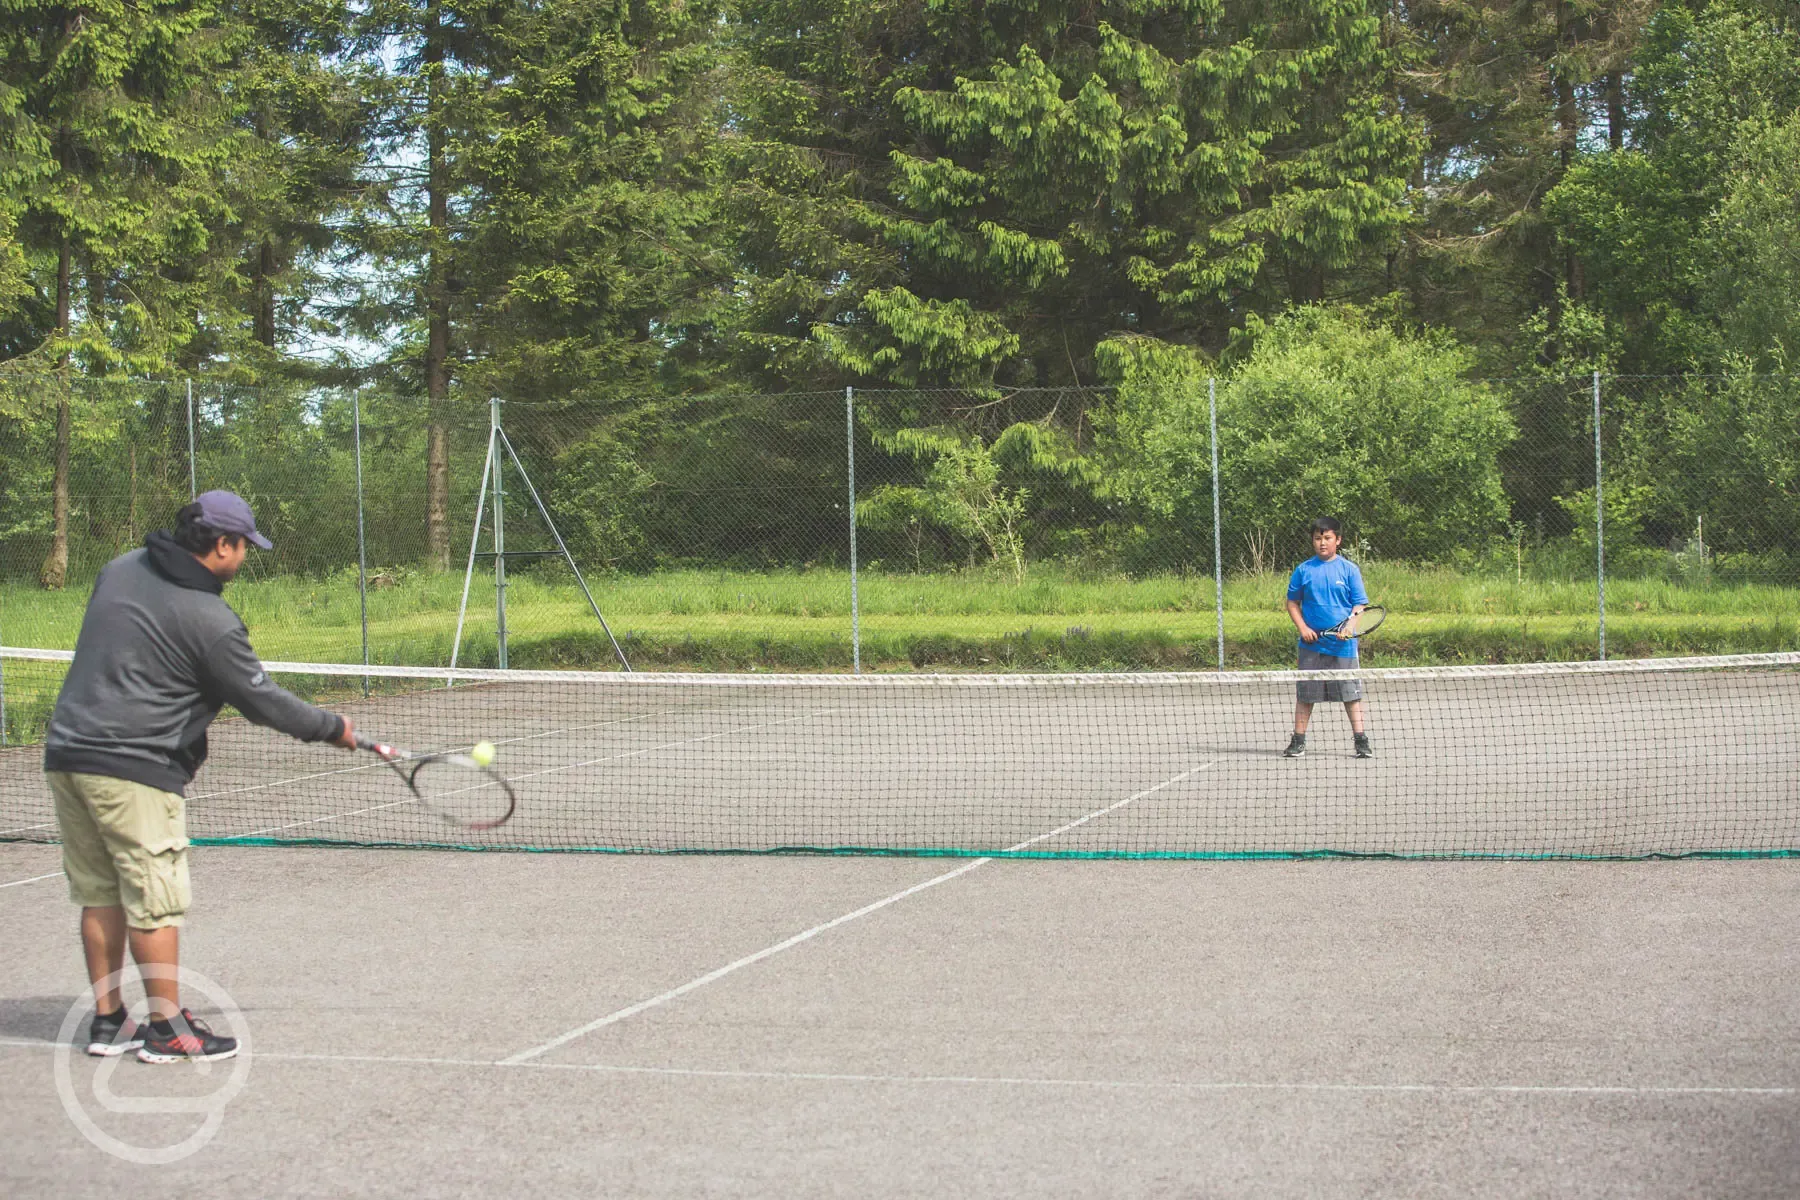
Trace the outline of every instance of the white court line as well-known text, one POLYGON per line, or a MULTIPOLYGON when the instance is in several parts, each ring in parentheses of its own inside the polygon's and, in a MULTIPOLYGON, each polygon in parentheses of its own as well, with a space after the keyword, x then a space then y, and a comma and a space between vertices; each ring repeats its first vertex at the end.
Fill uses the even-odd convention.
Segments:
MULTIPOLYGON (((641 1002, 616 1011, 503 1060, 508 1065, 524 1063, 600 1029, 652 1009, 805 942, 829 930, 869 915, 908 897, 957 878, 995 860, 983 857, 804 931, 641 1002)), ((1215 759, 1081 817, 1047 833, 1040 834, 1008 848, 1006 853, 1014 853, 1069 831, 1184 780, 1215 765, 1215 759)))
POLYGON ((47 874, 23 879, 0 883, 0 888, 18 886, 64 876, 61 870, 47 874))
MULTIPOLYGON (((371 1065, 526 1070, 702 1079, 864 1083, 900 1085, 943 1085, 1053 1088, 1134 1091, 1353 1093, 1506 1094, 1657 1096, 1709 1095, 1732 1096, 1800 1096, 1800 1087, 1693 1085, 1552 1085, 1250 1081, 1120 1080, 1017 1076, 927 1075, 715 1069, 547 1062, 416 1056, 287 1053, 255 1051, 257 1061, 340 1063, 371 1065)), ((0 1038, 0 1046, 73 1050, 75 1045, 36 1040, 0 1038)))
MULTIPOLYGON (((509 782, 535 778, 549 774, 652 753, 657 751, 809 719, 835 710, 825 709, 775 721, 739 727, 702 736, 682 739, 636 750, 557 766, 535 772, 507 777, 509 782)), ((346 812, 335 813, 265 828, 247 833, 228 835, 234 838, 258 837, 308 825, 333 822, 409 804, 414 801, 408 798, 346 812)))

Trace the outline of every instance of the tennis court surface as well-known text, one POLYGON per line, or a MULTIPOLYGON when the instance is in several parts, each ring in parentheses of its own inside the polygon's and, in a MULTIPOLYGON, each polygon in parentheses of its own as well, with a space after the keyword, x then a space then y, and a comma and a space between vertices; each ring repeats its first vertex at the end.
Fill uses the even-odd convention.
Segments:
MULTIPOLYGON (((1800 913, 1800 873, 1790 861, 1572 862, 1098 862, 464 854, 453 852, 227 847, 199 849, 186 957, 240 1007, 250 1065, 211 1142, 179 1163, 136 1167, 95 1148, 66 1113, 52 1078, 58 1028, 84 986, 71 909, 56 878, 54 846, 0 845, 0 905, 10 936, 0 967, 0 1186, 8 1196, 445 1196, 1475 1196, 1790 1197, 1800 1191, 1800 976, 1791 948, 1800 913)), ((92 1099, 102 1068, 71 1056, 72 1085, 107 1134, 142 1145, 176 1143, 201 1122, 194 1114, 104 1113, 92 1099)), ((222 1078, 124 1061, 104 1081, 111 1095, 166 1098, 206 1092, 222 1078)))
MULTIPOLYGON (((521 796, 521 815, 492 834, 449 833, 371 761, 222 720, 191 803, 196 897, 184 959, 216 987, 194 1007, 246 1037, 245 1057, 201 1071, 89 1060, 60 1044, 86 986, 34 746, 0 751, 0 917, 10 933, 0 963, 0 1189, 7 1195, 258 1195, 1790 1197, 1800 1193, 1800 827, 1793 760, 1797 655, 1656 664, 1365 672, 1377 759, 1352 759, 1342 711, 1320 709, 1308 758, 1283 760, 1293 677, 1129 676, 886 680, 462 675, 456 680, 320 669, 285 678, 391 740, 431 751, 492 739, 521 796), (166 1166, 133 1165, 116 1148, 179 1145, 216 1114, 210 1140, 166 1166), (469 853, 446 845, 655 853, 469 853)), ((9 704, 30 704, 30 673, 8 663, 9 704)))

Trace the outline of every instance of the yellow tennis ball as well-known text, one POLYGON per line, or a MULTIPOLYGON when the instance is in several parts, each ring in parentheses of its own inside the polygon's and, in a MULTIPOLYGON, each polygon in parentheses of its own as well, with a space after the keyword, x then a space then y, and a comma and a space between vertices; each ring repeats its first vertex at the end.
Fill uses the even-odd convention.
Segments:
POLYGON ((479 765, 484 766, 490 765, 495 756, 496 749, 492 742, 483 741, 474 745, 470 752, 470 758, 479 765))

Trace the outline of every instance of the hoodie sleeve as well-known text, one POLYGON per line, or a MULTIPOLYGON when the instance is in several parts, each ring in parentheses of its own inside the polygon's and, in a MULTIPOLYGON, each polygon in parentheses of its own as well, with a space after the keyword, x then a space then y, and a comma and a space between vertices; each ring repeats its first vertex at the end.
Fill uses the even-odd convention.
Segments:
POLYGON ((343 718, 307 703, 273 682, 252 649, 243 625, 239 624, 217 640, 201 660, 208 693, 240 710, 249 720, 307 742, 330 741, 343 735, 343 718))

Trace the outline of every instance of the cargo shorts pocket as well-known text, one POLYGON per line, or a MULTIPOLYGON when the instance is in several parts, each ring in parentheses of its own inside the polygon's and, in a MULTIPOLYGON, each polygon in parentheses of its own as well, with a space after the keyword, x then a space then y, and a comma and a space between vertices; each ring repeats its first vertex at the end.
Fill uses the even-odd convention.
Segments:
POLYGON ((187 844, 184 838, 180 845, 153 852, 146 848, 129 852, 119 865, 121 902, 126 912, 127 922, 132 928, 149 929, 181 924, 191 902, 187 844))

